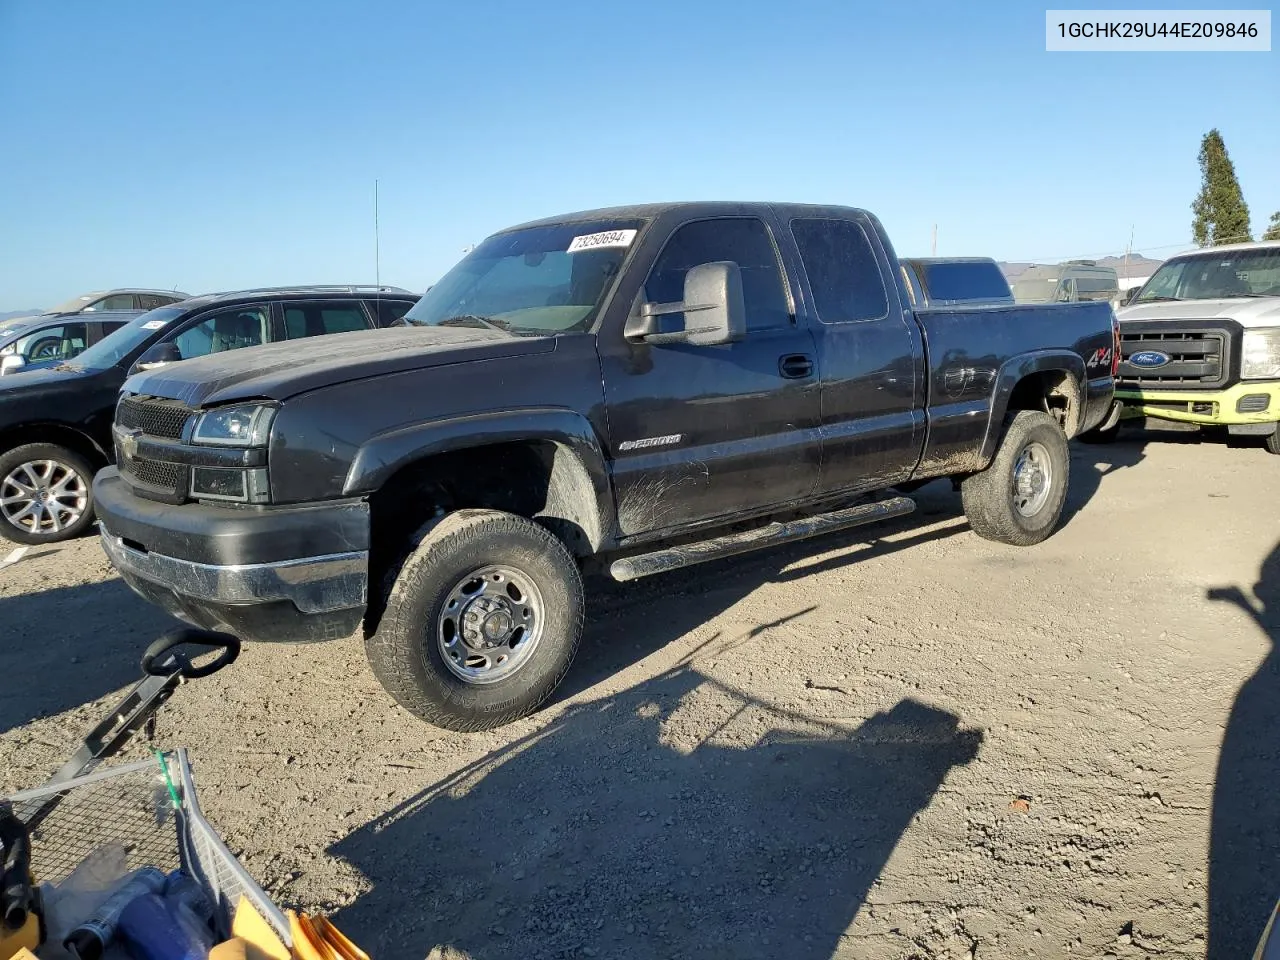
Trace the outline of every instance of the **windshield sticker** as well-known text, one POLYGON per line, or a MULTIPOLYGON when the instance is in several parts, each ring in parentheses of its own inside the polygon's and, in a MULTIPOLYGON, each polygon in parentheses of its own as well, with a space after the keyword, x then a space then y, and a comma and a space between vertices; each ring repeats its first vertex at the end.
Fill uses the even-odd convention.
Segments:
POLYGON ((167 321, 163 320, 154 320, 143 323, 141 329, 151 330, 160 329, 166 325, 167 321))
POLYGON ((635 228, 600 232, 592 234, 575 236, 566 251, 570 253, 593 249, 611 247, 629 247, 638 232, 635 228))

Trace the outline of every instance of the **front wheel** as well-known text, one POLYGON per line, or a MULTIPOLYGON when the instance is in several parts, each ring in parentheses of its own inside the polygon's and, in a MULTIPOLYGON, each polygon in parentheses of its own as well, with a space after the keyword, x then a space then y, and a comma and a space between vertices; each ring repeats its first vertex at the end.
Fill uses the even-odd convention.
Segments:
POLYGON ((398 572, 376 632, 365 641, 368 658, 379 682, 406 709, 433 725, 457 731, 476 731, 498 727, 531 713, 550 696, 569 668, 580 641, 584 609, 582 580, 577 564, 563 544, 545 529, 522 517, 493 510, 462 510, 448 515, 427 534, 398 572))
POLYGON ((19 446, 0 456, 0 536, 22 544, 41 544, 63 541, 80 535, 92 524, 94 517, 91 485, 94 472, 92 465, 80 454, 59 445, 38 443, 19 446))
POLYGON ((1069 452, 1066 438, 1059 424, 1048 413, 1023 410, 1006 419, 1005 433, 988 469, 964 479, 961 488, 964 509, 973 532, 986 539, 1021 546, 1036 544, 1046 539, 1056 528, 1065 501, 1069 474, 1069 452))
POLYGON ((1277 423, 1275 428, 1272 433, 1267 436, 1265 440, 1265 446, 1268 452, 1275 455, 1280 455, 1280 423, 1277 423))

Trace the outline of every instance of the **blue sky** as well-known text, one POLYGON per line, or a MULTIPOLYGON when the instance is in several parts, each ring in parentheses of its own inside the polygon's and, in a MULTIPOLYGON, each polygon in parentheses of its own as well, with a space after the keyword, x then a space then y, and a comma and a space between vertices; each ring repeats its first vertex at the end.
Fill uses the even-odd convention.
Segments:
POLYGON ((1223 132, 1259 233, 1280 197, 1280 54, 1051 54, 1044 51, 1044 3, 678 2, 408 3, 307 0, 173 2, 169 0, 0 0, 0 310, 45 306, 84 290, 121 285, 175 286, 188 292, 294 282, 373 281, 373 182, 380 180, 381 279, 420 291, 493 229, 535 217, 612 203, 672 199, 766 199, 850 203, 880 214, 901 254, 927 253, 934 222, 941 254, 1047 259, 1122 251, 1133 227, 1139 251, 1188 242, 1199 138, 1214 125, 1223 132))

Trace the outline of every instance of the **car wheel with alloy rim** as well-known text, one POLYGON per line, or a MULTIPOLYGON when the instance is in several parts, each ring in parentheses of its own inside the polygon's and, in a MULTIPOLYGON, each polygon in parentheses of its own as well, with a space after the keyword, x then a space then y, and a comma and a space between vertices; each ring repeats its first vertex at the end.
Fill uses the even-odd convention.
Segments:
POLYGON ((92 481, 94 470, 89 461, 78 453, 60 445, 39 443, 20 446, 0 455, 0 535, 17 542, 27 544, 51 543, 73 538, 84 532, 93 522, 92 481))

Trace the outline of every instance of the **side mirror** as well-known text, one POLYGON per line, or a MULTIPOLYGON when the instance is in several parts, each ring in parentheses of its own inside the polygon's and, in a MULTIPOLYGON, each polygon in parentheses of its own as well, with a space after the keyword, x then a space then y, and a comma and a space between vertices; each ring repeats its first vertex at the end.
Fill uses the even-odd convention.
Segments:
POLYGON ((0 376, 16 372, 26 366, 27 362, 25 357, 20 354, 15 353, 3 356, 0 360, 0 376))
POLYGON ((671 304, 643 303, 636 314, 629 318, 624 333, 627 339, 655 344, 686 342, 696 345, 719 345, 741 340, 746 334, 745 308, 740 269, 735 262, 719 261, 698 265, 688 270, 685 276, 682 302, 671 304), (660 316, 684 313, 685 329, 669 332, 660 332, 660 316))
POLYGON ((145 351, 134 364, 133 371, 147 371, 171 363, 180 361, 182 357, 175 343, 170 341, 154 344, 145 351))

